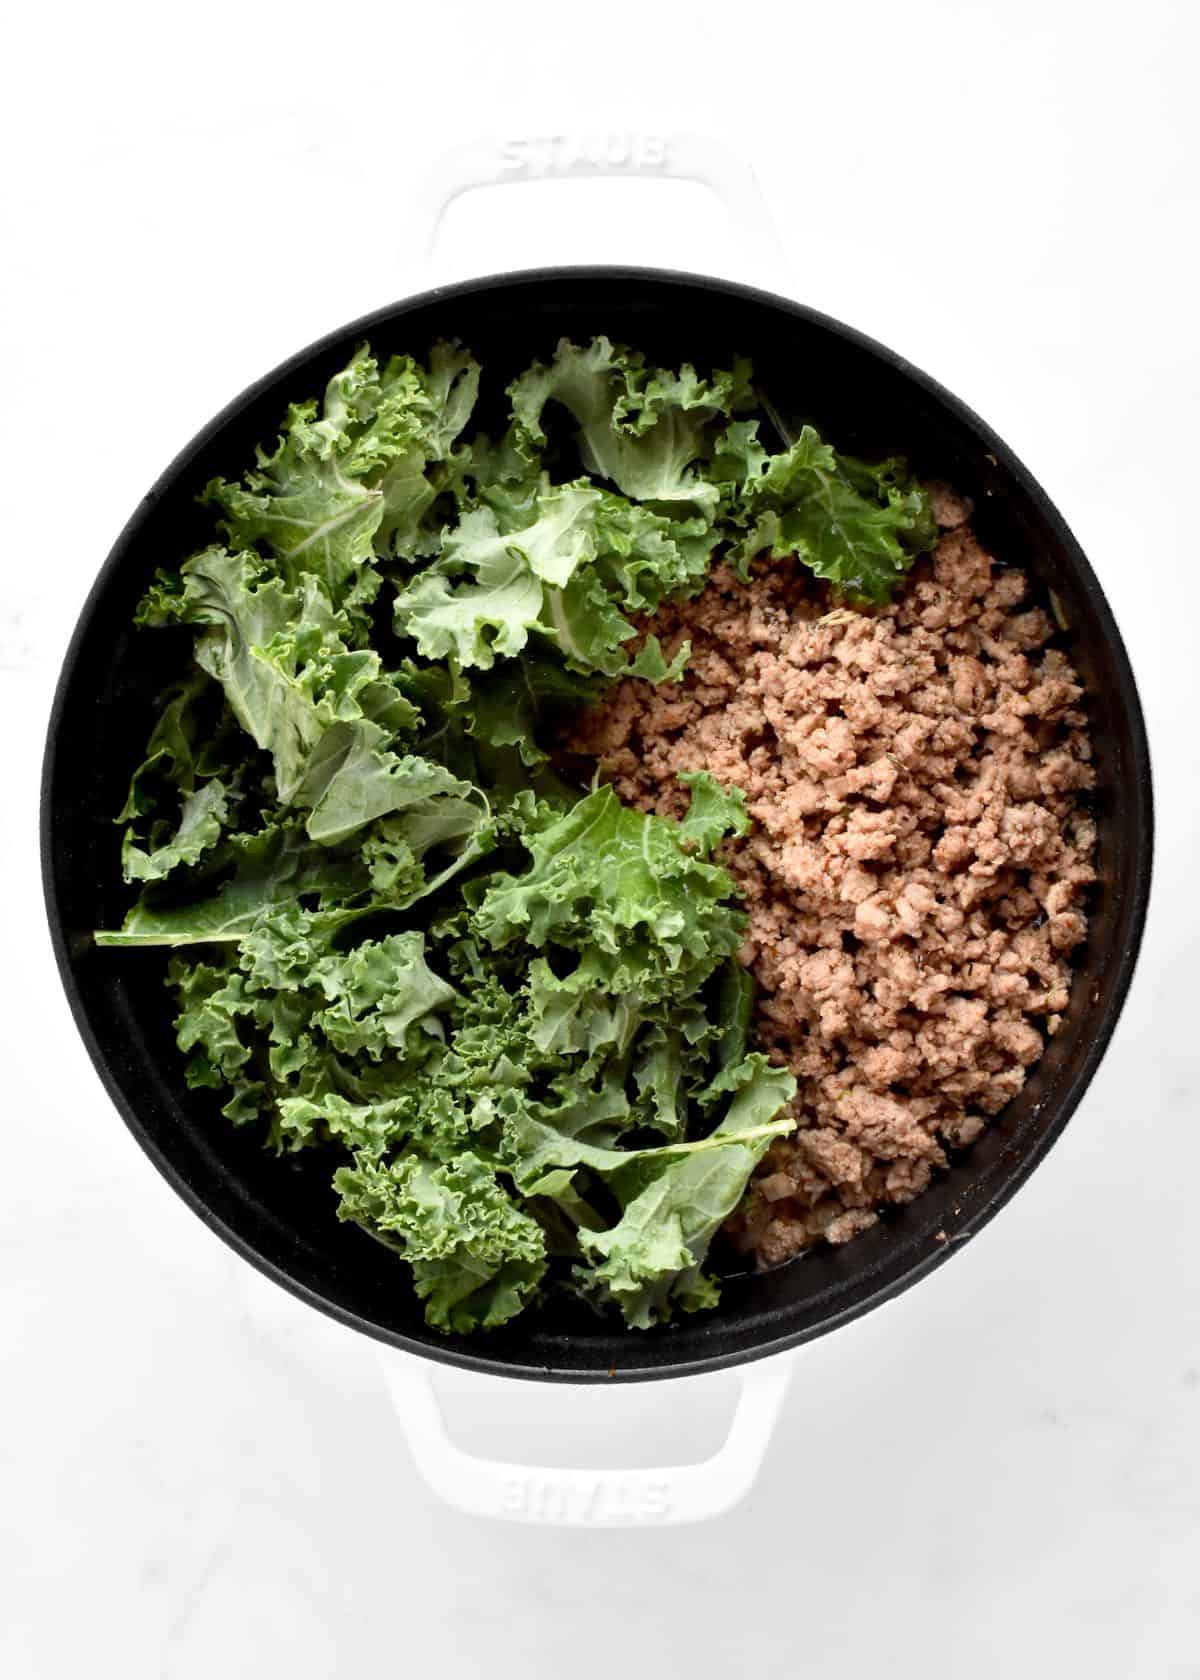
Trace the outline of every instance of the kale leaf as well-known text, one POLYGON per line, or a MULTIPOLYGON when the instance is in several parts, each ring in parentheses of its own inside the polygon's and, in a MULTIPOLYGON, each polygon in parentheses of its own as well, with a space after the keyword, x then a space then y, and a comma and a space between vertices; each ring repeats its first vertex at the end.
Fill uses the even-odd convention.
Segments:
POLYGON ((791 1130, 795 1080, 751 1048, 752 982, 736 958, 747 922, 720 847, 750 827, 742 795, 703 773, 685 776, 691 807, 678 823, 624 807, 609 786, 577 787, 556 748, 569 719, 621 676, 676 681, 689 648, 663 649, 640 621, 664 602, 699 592, 719 557, 739 570, 794 555, 847 601, 884 602, 933 535, 927 499, 898 460, 871 465, 840 455, 810 427, 776 453, 762 443, 750 368, 670 371, 600 337, 584 348, 566 342, 510 383, 508 427, 494 441, 472 426, 481 368, 460 345, 436 344, 426 365, 400 355, 381 365, 364 345, 317 400, 291 406, 276 443, 241 477, 207 485, 220 539, 149 582, 137 622, 191 627, 194 659, 167 693, 121 812, 123 875, 139 892, 121 927, 96 934, 100 946, 165 951, 188 1084, 221 1094, 224 1114, 281 1153, 326 1152, 340 1215, 405 1259, 430 1324, 453 1334, 499 1326, 551 1290, 570 1291, 639 1329, 717 1301, 708 1248, 773 1139, 791 1130))

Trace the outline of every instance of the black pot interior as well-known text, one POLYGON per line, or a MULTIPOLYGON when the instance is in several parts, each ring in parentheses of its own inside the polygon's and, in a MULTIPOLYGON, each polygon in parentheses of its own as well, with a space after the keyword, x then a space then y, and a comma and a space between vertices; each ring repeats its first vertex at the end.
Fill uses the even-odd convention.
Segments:
POLYGON ((722 282, 642 271, 602 269, 536 273, 455 287, 381 311, 302 352, 234 402, 171 466, 123 532, 85 608, 62 678, 48 745, 42 816, 48 907, 66 986, 83 1035, 115 1101, 148 1153, 193 1208, 248 1258, 312 1303, 385 1340, 480 1368, 575 1379, 677 1375, 762 1354, 824 1332, 899 1290, 944 1258, 1012 1193, 1065 1123, 1099 1062, 1128 986, 1144 917, 1152 848, 1148 755, 1136 692, 1119 636, 1093 573, 1051 504, 1003 444, 953 398, 884 349, 805 309, 722 282), (258 442, 273 439, 287 403, 317 393, 365 335, 379 353, 424 353, 437 337, 459 337, 481 358, 489 401, 498 413, 504 385, 535 356, 547 357, 561 334, 581 341, 599 333, 642 347, 655 361, 724 366, 734 354, 752 355, 760 383, 789 425, 811 418, 839 447, 865 455, 901 452, 921 474, 945 478, 975 500, 977 533, 998 559, 1025 567, 1056 592, 1070 627, 1064 639, 1087 685, 1098 774, 1101 881, 1068 1021, 1017 1100, 923 1197, 840 1250, 819 1251, 768 1274, 730 1276, 719 1311, 655 1333, 624 1333, 580 1307, 556 1306, 482 1339, 456 1340, 427 1329, 403 1268, 364 1234, 335 1220, 329 1161, 310 1153, 282 1163, 223 1120, 211 1094, 184 1089, 158 953, 95 949, 88 930, 119 925, 128 900, 119 875, 119 831, 112 821, 153 718, 156 693, 187 656, 189 632, 134 632, 130 615, 153 570, 212 539, 211 516, 194 498, 213 474, 239 475, 258 442))

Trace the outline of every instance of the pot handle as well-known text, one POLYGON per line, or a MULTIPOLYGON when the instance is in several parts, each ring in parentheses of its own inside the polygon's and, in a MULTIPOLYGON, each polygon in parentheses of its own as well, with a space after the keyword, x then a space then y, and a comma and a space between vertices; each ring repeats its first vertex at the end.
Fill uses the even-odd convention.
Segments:
POLYGON ((622 1528, 667 1526, 702 1521, 719 1515, 737 1504, 753 1485, 768 1447, 793 1369, 794 1354, 777 1355, 741 1367, 738 1374, 741 1385, 727 1437, 715 1455, 700 1463, 657 1468, 585 1469, 533 1466, 489 1460, 464 1452, 448 1435, 429 1363, 413 1356, 388 1354, 384 1360, 387 1382, 418 1471, 428 1486, 451 1507, 466 1514, 535 1525, 582 1528, 622 1528))
POLYGON ((787 267, 777 229, 754 170, 744 158, 711 137, 687 132, 637 132, 600 136, 563 130, 547 135, 489 135, 449 150, 435 159, 416 190, 412 221, 414 265, 429 273, 442 222, 451 203, 470 189, 519 181, 573 178, 655 178, 692 181, 706 186, 725 208, 739 261, 761 283, 786 285, 787 267))

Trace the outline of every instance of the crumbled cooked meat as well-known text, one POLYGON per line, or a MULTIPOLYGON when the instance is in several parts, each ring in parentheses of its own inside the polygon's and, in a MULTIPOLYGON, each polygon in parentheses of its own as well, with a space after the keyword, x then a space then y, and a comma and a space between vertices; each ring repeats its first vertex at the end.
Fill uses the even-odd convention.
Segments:
POLYGON ((930 488, 942 538, 889 609, 869 614, 833 612, 801 565, 760 564, 747 586, 720 566, 698 599, 664 607, 648 625, 670 651, 689 638, 694 652, 678 686, 625 681, 577 727, 571 749, 600 758, 624 801, 678 817, 688 801, 677 774, 702 768, 743 791, 755 826, 748 838, 727 844, 725 858, 744 893, 750 922, 741 956, 758 981, 757 1037, 773 1059, 796 1072, 798 1131, 773 1144, 729 1230, 764 1265, 780 1263, 814 1242, 842 1243, 875 1222, 879 1207, 919 1196, 952 1149, 968 1146, 1020 1088, 1068 1005, 1072 951, 1087 934, 1083 902, 1094 875, 1095 825, 1080 803, 1094 782, 1081 689, 1022 573, 996 565, 969 530, 970 504, 943 485, 930 488))
POLYGON ((927 487, 933 512, 938 525, 944 530, 955 528, 966 523, 973 510, 971 500, 956 493, 951 486, 940 481, 933 481, 927 487))

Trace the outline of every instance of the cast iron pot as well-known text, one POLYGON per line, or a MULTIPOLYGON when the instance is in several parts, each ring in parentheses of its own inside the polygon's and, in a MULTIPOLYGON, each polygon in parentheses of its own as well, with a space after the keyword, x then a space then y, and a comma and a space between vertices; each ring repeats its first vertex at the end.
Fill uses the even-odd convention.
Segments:
POLYGON ((117 1108, 150 1158, 191 1208, 245 1258, 301 1298, 359 1330, 408 1351, 489 1373, 575 1381, 656 1378, 698 1373, 761 1357, 823 1334, 895 1295, 950 1258, 1017 1190, 1065 1127, 1100 1064, 1131 981, 1146 911, 1152 855, 1152 794, 1147 744, 1136 686, 1118 629, 1093 570, 1048 497, 1004 443, 961 402, 891 351, 831 319, 769 293, 714 279, 660 270, 596 267, 529 271, 446 286, 380 310, 300 351, 232 402, 176 458, 134 513, 96 579, 67 653, 51 715, 43 776, 41 845, 47 909, 60 972, 80 1033, 117 1108), (211 516, 195 497, 213 475, 239 476, 257 443, 274 438, 288 402, 316 394, 366 336, 378 353, 424 353, 437 338, 460 338, 481 359, 491 394, 564 335, 581 342, 599 333, 643 348, 654 362, 726 365, 734 354, 750 354, 761 384, 788 425, 812 418, 842 449, 864 456, 903 453, 920 475, 942 477, 974 499, 979 538, 1000 559, 1026 568, 1058 597, 1068 628, 1064 640, 1086 684, 1096 762, 1100 878, 1067 1021, 1017 1099, 923 1196, 841 1249, 819 1251, 765 1274, 730 1276, 718 1310, 656 1332, 628 1332, 564 1303, 472 1340, 427 1329, 404 1268, 362 1232, 335 1219, 328 1160, 313 1153, 282 1162, 265 1152, 253 1130, 233 1130, 210 1093, 186 1090, 163 982, 165 957, 152 951, 97 949, 89 930, 119 925, 129 899, 120 879, 116 812, 155 715, 155 696, 185 658, 191 632, 135 633, 131 614, 155 568, 212 540, 211 516))

